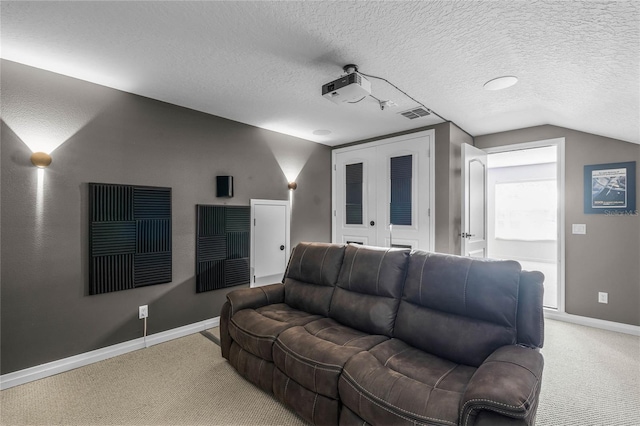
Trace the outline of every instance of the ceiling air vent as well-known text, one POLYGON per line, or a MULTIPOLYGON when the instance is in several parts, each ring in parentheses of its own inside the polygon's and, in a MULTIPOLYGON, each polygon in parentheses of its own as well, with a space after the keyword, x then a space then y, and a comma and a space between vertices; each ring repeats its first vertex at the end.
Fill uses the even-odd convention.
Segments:
POLYGON ((414 119, 430 115, 430 112, 426 109, 422 107, 421 107, 413 109, 398 113, 405 117, 409 119, 414 119))

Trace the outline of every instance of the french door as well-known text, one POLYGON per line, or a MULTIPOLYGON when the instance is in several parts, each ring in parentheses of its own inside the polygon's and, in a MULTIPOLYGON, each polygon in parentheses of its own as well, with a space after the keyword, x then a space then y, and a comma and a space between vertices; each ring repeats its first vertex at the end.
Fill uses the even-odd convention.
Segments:
POLYGON ((434 131, 430 130, 405 136, 387 139, 373 143, 338 149, 333 152, 333 241, 343 243, 357 243, 376 246, 418 248, 433 251, 433 220, 431 210, 433 201, 432 176, 433 169, 430 153, 433 149, 434 131))

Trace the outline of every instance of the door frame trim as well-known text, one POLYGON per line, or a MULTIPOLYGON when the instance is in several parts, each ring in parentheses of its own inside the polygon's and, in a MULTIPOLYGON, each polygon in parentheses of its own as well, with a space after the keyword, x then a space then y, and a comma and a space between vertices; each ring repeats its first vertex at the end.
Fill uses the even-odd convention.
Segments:
POLYGON ((251 223, 250 240, 250 287, 254 287, 255 281, 255 205, 270 205, 285 206, 286 215, 285 234, 285 250, 287 253, 286 259, 288 260, 291 249, 290 234, 291 212, 291 204, 289 200, 250 199, 250 219, 251 223))
POLYGON ((338 153, 353 151, 358 149, 374 147, 412 139, 417 139, 429 136, 428 154, 429 158, 429 223, 429 246, 427 250, 432 252, 435 251, 435 129, 426 130, 393 137, 381 139, 375 141, 347 146, 342 148, 332 149, 332 164, 331 162, 332 173, 331 218, 331 241, 336 244, 336 215, 337 203, 336 196, 337 192, 336 171, 336 157, 338 153))
POLYGON ((538 148, 552 145, 557 147, 557 185, 559 197, 558 198, 558 215, 557 219, 558 225, 557 234, 558 248, 557 246, 558 272, 558 284, 557 309, 549 308, 544 309, 553 310, 559 313, 565 313, 565 295, 565 227, 565 137, 555 138, 529 142, 498 146, 487 148, 480 148, 489 154, 527 149, 538 148))

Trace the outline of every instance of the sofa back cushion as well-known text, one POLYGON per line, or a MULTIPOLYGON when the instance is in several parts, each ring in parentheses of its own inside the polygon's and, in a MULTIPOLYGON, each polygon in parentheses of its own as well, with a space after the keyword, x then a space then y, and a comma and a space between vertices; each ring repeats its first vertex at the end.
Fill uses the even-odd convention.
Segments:
POLYGON ((517 343, 517 317, 519 284, 521 268, 519 263, 512 261, 492 261, 473 258, 416 251, 411 254, 403 297, 398 311, 394 336, 420 349, 458 363, 477 367, 496 349, 502 346, 517 343))
POLYGON ((352 244, 347 246, 342 266, 335 291, 332 298, 329 316, 343 324, 361 331, 373 334, 392 335, 397 311, 402 293, 409 255, 409 250, 370 247, 352 244))
POLYGON ((344 256, 345 246, 325 243, 303 243, 298 244, 294 249, 290 257, 288 266, 284 276, 283 282, 285 286, 285 303, 292 307, 307 312, 327 316, 329 311, 330 303, 344 256))

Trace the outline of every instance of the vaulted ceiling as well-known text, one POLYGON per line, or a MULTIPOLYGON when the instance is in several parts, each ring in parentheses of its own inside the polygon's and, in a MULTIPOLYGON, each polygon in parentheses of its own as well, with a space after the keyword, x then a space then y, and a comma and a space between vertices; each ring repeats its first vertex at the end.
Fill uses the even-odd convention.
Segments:
POLYGON ((632 1, 546 1, 497 1, 359 2, 343 1, 107 2, 55 2, 1 1, 1 54, 3 58, 320 143, 336 145, 451 120, 473 136, 545 124, 561 126, 640 144, 640 3, 632 1), (343 65, 357 63, 361 72, 388 80, 370 78, 373 96, 396 104, 381 110, 378 101, 370 96, 355 104, 337 105, 321 96, 321 86, 343 75, 343 65), (520 80, 515 86, 499 91, 484 91, 483 84, 492 78, 513 74, 520 80), (421 104, 435 112, 429 116, 410 120, 398 114, 421 104))

